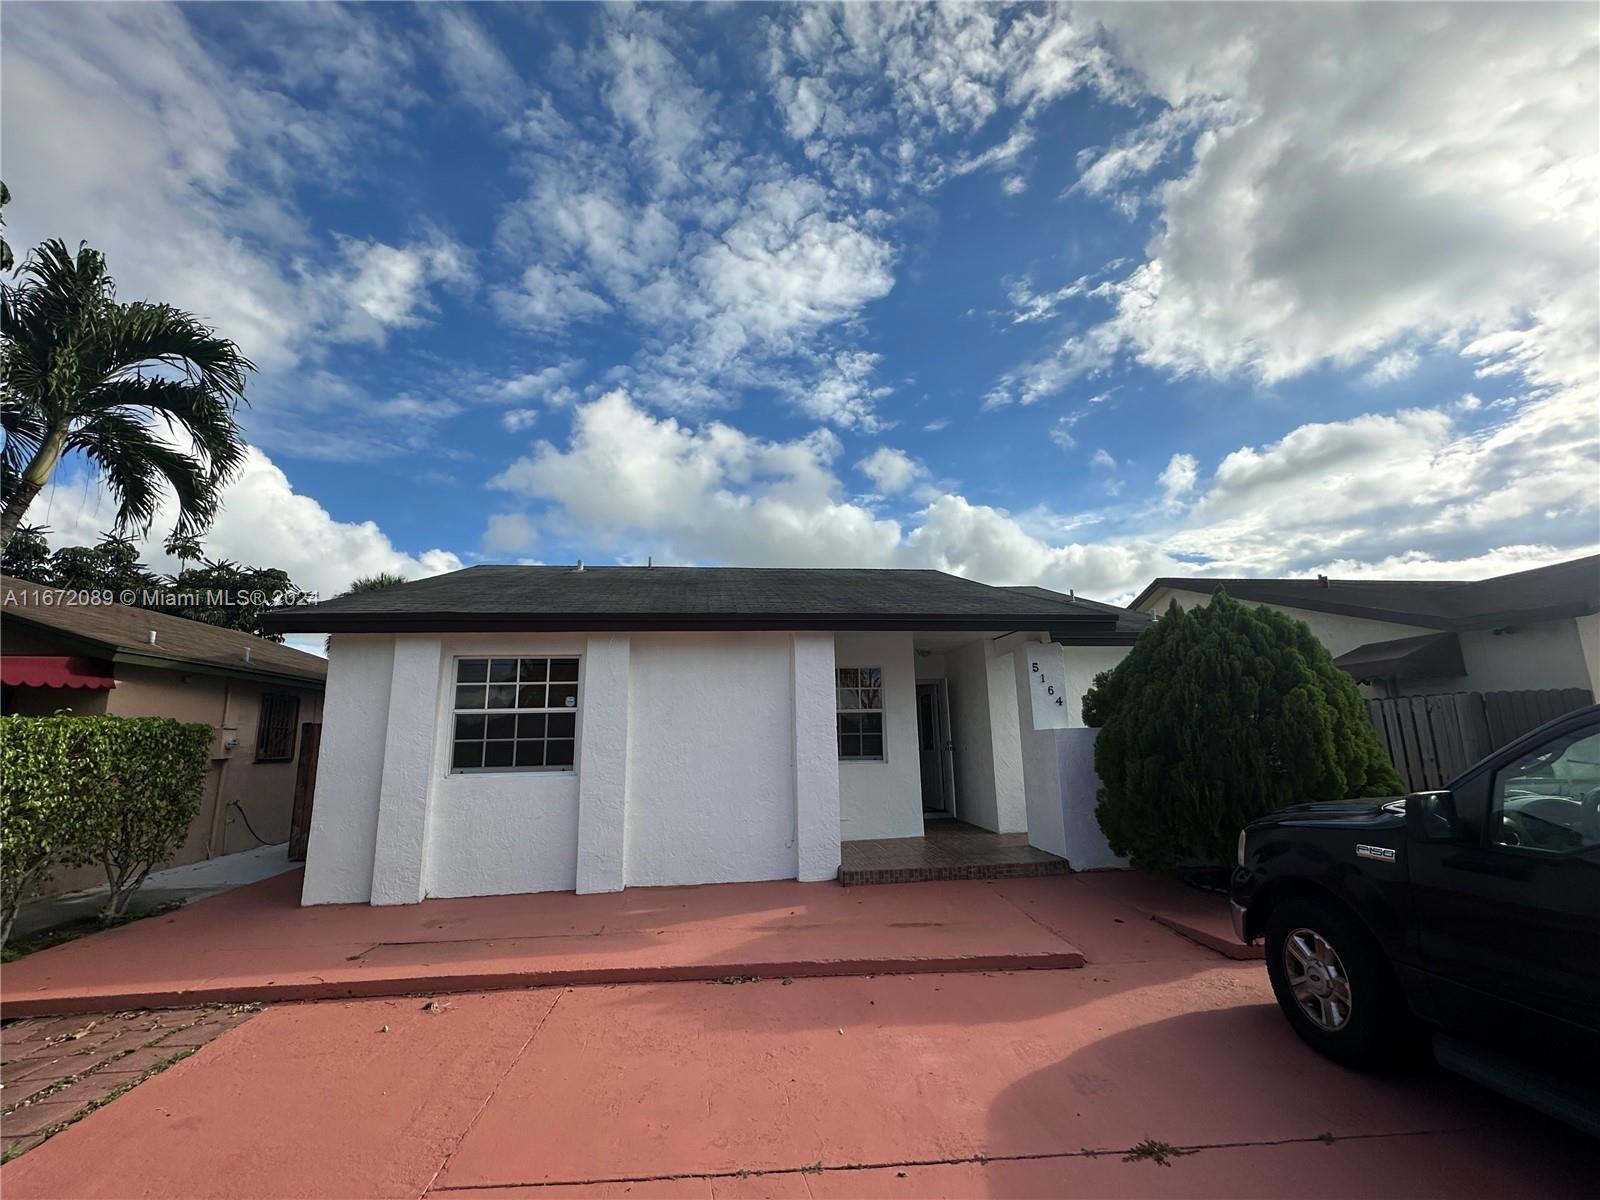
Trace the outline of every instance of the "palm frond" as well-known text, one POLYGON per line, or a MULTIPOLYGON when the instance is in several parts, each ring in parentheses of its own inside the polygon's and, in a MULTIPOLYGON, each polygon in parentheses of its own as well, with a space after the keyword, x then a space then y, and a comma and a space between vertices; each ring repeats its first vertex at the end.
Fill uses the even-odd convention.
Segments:
POLYGON ((179 506, 175 532, 188 535, 208 526, 216 513, 220 481, 205 463, 161 440, 137 416, 118 410, 103 410, 70 436, 68 446, 85 454, 101 473, 118 506, 117 530, 148 529, 158 511, 164 483, 172 492, 179 506))

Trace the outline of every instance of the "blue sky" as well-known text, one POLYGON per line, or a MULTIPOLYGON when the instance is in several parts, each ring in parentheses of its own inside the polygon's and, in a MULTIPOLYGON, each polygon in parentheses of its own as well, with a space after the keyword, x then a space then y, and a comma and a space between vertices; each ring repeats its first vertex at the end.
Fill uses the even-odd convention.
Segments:
MULTIPOLYGON (((926 566, 1116 598, 1169 573, 1473 576, 1569 557, 1598 543, 1596 28, 1584 6, 938 6, 54 5, 10 4, 5 14, 3 132, 12 242, 82 238, 106 252, 124 293, 178 302, 238 340, 260 365, 245 426, 256 449, 211 539, 212 552, 287 569, 305 585, 331 592, 366 571, 432 572, 482 560, 926 566)), ((92 540, 110 513, 96 483, 71 464, 35 513, 62 540, 92 540)))

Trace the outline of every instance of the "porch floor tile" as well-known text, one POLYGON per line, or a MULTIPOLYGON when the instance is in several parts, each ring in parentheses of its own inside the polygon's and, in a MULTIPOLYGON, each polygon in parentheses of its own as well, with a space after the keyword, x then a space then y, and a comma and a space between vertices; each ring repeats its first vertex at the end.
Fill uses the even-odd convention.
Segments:
POLYGON ((1025 833, 997 833, 951 819, 928 820, 923 837, 850 841, 842 844, 839 882, 845 886, 973 879, 993 879, 1069 874, 1069 864, 1062 858, 1030 846, 1025 833))

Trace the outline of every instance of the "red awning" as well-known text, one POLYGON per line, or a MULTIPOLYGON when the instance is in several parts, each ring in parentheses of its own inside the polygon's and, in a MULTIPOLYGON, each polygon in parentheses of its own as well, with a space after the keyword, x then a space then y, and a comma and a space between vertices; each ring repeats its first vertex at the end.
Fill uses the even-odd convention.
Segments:
POLYGON ((105 661, 81 656, 30 656, 0 655, 0 681, 9 686, 103 689, 116 687, 111 664, 105 661))

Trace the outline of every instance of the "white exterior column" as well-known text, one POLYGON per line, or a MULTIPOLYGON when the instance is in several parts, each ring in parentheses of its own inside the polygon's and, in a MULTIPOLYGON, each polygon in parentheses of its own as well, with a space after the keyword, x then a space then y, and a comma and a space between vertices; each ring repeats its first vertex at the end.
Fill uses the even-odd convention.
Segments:
POLYGON ((625 635, 595 635, 588 638, 583 667, 581 728, 577 751, 578 795, 578 851, 576 891, 581 893, 621 891, 625 884, 625 847, 631 652, 630 638, 625 635))
POLYGON ((798 632, 793 635, 793 757, 796 822, 797 878, 802 881, 826 881, 837 877, 841 861, 840 784, 836 717, 834 635, 826 632, 798 632))
POLYGON ((1027 809, 1021 735, 1022 714, 1018 702, 1015 679, 1015 661, 1013 653, 997 651, 994 641, 984 640, 985 667, 993 763, 996 813, 996 830, 1003 833, 1027 831, 1027 809))
POLYGON ((428 821, 433 779, 442 646, 439 638, 399 636, 395 640, 386 729, 371 896, 373 905, 418 903, 425 897, 428 821))

